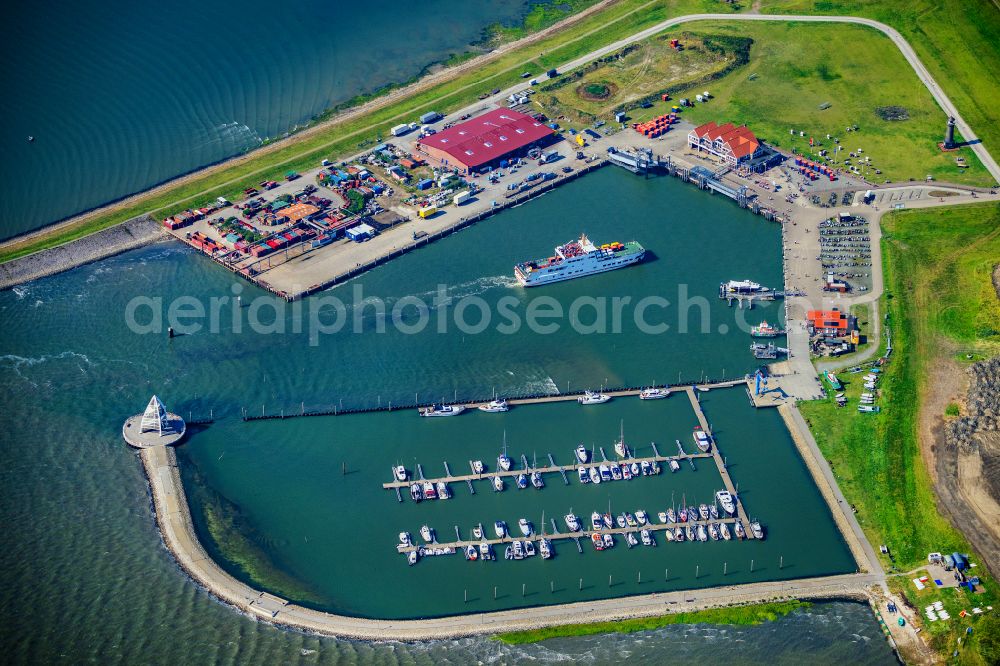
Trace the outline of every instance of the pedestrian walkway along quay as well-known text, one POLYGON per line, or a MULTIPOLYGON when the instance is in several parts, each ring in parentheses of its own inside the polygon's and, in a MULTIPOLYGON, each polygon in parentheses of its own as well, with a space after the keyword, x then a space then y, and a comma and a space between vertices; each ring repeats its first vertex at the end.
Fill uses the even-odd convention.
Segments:
POLYGON ((231 577, 208 556, 196 537, 184 492, 181 485, 174 450, 167 447, 154 447, 139 451, 149 482, 158 524, 164 543, 182 569, 213 596, 254 618, 278 625, 329 636, 367 640, 396 640, 409 641, 439 639, 531 629, 564 624, 614 621, 628 618, 647 617, 714 607, 755 603, 784 598, 863 598, 870 587, 879 583, 883 577, 875 574, 850 574, 798 580, 757 583, 697 590, 682 591, 470 615, 416 620, 383 620, 342 616, 301 607, 273 595, 255 589, 231 577))

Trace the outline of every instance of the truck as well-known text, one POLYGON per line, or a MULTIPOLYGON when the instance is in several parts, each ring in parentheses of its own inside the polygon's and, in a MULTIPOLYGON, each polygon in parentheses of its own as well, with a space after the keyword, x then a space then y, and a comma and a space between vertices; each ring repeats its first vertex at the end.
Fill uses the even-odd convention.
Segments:
POLYGON ((547 74, 548 78, 552 78, 557 77, 558 73, 557 69, 553 68, 549 70, 548 70, 547 74))
POLYGON ((465 203, 470 200, 472 196, 470 192, 466 190, 458 193, 454 195, 453 200, 454 205, 459 206, 465 203))
POLYGON ((429 206, 418 209, 418 213, 419 217, 425 219, 431 217, 436 214, 438 210, 436 206, 429 206))
POLYGON ((395 126, 390 130, 392 135, 398 137, 406 134, 412 130, 410 124, 405 123, 395 126))
POLYGON ((419 116, 420 123, 425 125, 436 121, 442 118, 441 114, 435 111, 431 111, 419 116))

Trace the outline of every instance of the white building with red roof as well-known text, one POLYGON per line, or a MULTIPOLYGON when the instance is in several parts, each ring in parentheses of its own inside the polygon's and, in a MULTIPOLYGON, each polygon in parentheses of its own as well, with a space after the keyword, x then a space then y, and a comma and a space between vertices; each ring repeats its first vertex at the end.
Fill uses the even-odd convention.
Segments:
POLYGON ((707 152, 719 158, 731 167, 735 167, 762 155, 766 149, 747 126, 736 126, 731 123, 720 125, 712 121, 695 128, 688 134, 688 143, 691 148, 707 152))
POLYGON ((456 168, 464 172, 472 172, 488 166, 494 166, 502 160, 526 152, 530 147, 544 144, 552 139, 554 130, 529 115, 508 109, 497 109, 432 135, 421 138, 415 144, 417 150, 444 166, 456 168))

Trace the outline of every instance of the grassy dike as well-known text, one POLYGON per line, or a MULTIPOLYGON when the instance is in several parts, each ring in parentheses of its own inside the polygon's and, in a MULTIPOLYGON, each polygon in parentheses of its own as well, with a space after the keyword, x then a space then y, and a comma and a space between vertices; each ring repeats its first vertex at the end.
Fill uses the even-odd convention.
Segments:
MULTIPOLYGON (((259 149, 248 155, 124 201, 105 210, 81 218, 80 223, 64 226, 21 243, 14 241, 0 250, 0 263, 73 240, 147 212, 158 218, 213 200, 219 196, 237 199, 244 188, 266 179, 281 179, 288 170, 304 170, 316 166, 321 159, 349 156, 387 136, 392 126, 431 110, 450 112, 475 101, 481 94, 521 82, 520 74, 525 71, 540 73, 674 16, 708 11, 725 12, 733 9, 712 0, 621 0, 611 6, 541 39, 503 53, 436 83, 419 87, 413 93, 398 99, 388 97, 398 92, 393 86, 383 89, 379 97, 371 101, 376 105, 364 114, 338 121, 334 118, 323 125, 306 130, 286 141, 259 149)), ((355 100, 360 102, 369 99, 365 96, 355 100)))
MULTIPOLYGON (((860 414, 854 408, 838 409, 831 399, 803 403, 799 406, 848 501, 857 509, 858 520, 873 544, 887 544, 893 559, 882 556, 888 572, 902 574, 924 564, 927 552, 972 552, 968 542, 937 510, 935 493, 919 440, 919 409, 941 360, 984 357, 1000 353, 1000 303, 991 281, 992 271, 1000 255, 1000 205, 991 203, 951 208, 894 212, 883 217, 883 251, 887 294, 882 301, 893 343, 892 359, 883 372, 879 414, 860 414)), ((929 589, 919 594, 906 575, 891 578, 891 587, 906 596, 917 609, 941 599, 954 613, 948 622, 924 623, 930 644, 946 655, 959 648, 964 663, 982 663, 975 648, 979 635, 964 636, 966 626, 976 627, 982 617, 959 619, 958 611, 976 606, 998 605, 998 586, 982 565, 974 571, 985 583, 986 592, 974 596, 962 591, 929 589)), ((852 406, 862 390, 860 375, 840 374, 852 406)))
POLYGON ((776 602, 678 613, 647 618, 636 618, 612 622, 566 625, 500 634, 493 638, 511 645, 532 643, 554 638, 570 637, 609 633, 630 633, 654 630, 668 625, 705 623, 709 624, 749 626, 776 620, 798 609, 808 608, 811 604, 807 602, 793 600, 784 602, 776 602))

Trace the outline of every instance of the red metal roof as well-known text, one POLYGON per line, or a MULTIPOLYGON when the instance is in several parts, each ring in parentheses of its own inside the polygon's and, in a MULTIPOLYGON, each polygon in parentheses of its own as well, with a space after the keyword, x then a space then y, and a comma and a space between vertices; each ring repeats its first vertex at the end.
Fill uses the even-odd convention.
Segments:
POLYGON ((847 330, 848 324, 846 313, 838 310, 825 311, 823 310, 815 310, 807 312, 807 318, 814 327, 818 329, 825 329, 834 328, 840 330, 847 330))
POLYGON ((470 168, 474 168, 490 162, 506 154, 553 134, 552 129, 528 115, 508 109, 497 109, 420 140, 418 143, 435 148, 448 154, 458 162, 470 168))
POLYGON ((707 138, 711 141, 720 140, 728 146, 737 159, 754 153, 761 144, 750 129, 744 125, 738 127, 730 123, 719 126, 713 120, 694 129, 694 133, 700 138, 707 138))

